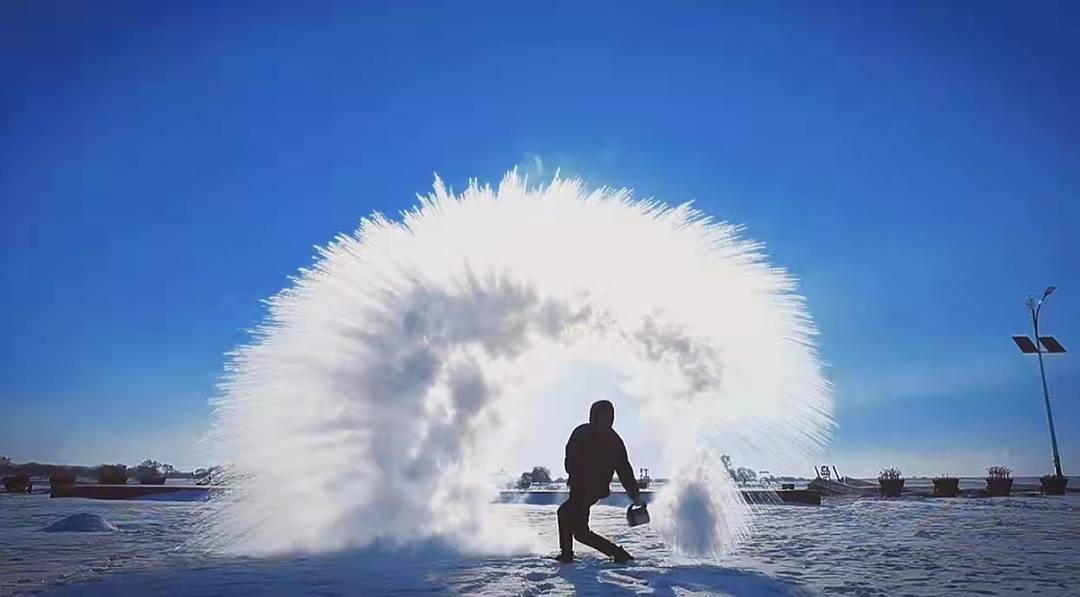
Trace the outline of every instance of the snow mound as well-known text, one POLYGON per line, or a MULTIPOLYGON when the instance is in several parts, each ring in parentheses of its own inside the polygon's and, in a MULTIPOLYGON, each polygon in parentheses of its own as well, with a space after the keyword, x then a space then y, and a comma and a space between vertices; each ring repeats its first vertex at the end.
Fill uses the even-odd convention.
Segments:
POLYGON ((78 513, 66 517, 42 529, 43 532, 109 532, 118 531, 117 527, 98 514, 82 513, 78 513))

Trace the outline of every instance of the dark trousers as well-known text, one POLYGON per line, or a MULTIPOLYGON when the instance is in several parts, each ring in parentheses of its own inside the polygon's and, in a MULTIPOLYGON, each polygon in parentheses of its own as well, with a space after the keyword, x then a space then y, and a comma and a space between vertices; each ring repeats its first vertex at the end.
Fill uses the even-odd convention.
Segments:
POLYGON ((560 545, 560 549, 563 554, 573 554, 573 539, 574 539, 607 555, 613 557, 626 554, 625 550, 599 535, 591 531, 588 524, 591 506, 595 504, 599 498, 586 498, 571 491, 569 499, 558 508, 558 521, 560 545))

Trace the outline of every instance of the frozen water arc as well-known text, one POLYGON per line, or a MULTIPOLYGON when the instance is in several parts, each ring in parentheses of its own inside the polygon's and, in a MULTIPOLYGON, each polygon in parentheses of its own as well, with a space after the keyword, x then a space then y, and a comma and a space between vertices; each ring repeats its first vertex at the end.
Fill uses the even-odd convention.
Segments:
POLYGON ((579 180, 555 179, 546 185, 530 186, 513 171, 495 188, 474 183, 457 196, 436 179, 434 191, 397 222, 377 214, 363 220, 355 234, 338 236, 290 286, 268 301, 268 315, 248 343, 231 353, 210 436, 214 455, 232 464, 234 497, 222 501, 208 534, 215 545, 246 552, 321 551, 382 541, 401 543, 436 538, 466 549, 505 550, 523 545, 491 519, 489 471, 497 454, 522 430, 514 409, 549 381, 561 362, 585 357, 615 364, 626 377, 624 392, 636 400, 663 447, 667 470, 684 471, 657 508, 670 510, 668 536, 692 555, 710 555, 732 549, 748 529, 748 513, 726 475, 709 474, 719 450, 775 461, 808 463, 830 433, 831 394, 813 345, 815 331, 791 276, 765 262, 759 244, 740 238, 738 227, 713 221, 687 203, 673 208, 657 201, 633 199, 628 190, 589 189, 579 180), (711 530, 689 536, 679 525, 708 525, 711 530))

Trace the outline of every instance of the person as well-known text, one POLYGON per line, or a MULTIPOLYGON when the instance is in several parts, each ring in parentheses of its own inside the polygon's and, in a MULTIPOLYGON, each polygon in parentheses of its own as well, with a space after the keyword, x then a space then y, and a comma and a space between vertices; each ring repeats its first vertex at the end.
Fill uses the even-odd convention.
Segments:
POLYGON ((624 549, 592 531, 588 525, 591 506, 601 499, 610 495, 610 484, 613 473, 617 474, 622 485, 635 504, 641 504, 640 489, 629 462, 624 442, 613 428, 614 406, 610 401, 600 400, 591 405, 588 422, 574 429, 566 446, 565 468, 568 475, 569 497, 558 509, 558 521, 560 553, 555 559, 564 563, 574 562, 573 543, 574 539, 607 555, 618 563, 626 563, 634 558, 624 549))

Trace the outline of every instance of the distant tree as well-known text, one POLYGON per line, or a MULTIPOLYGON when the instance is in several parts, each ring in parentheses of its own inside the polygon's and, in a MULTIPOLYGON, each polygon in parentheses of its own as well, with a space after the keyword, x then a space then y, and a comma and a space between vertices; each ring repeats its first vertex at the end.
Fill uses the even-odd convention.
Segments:
POLYGON ((534 483, 552 483, 549 469, 545 467, 536 466, 531 471, 522 473, 516 484, 517 489, 528 489, 534 483))
POLYGON ((731 457, 727 454, 723 454, 720 458, 722 464, 724 468, 734 480, 735 476, 735 472, 732 467, 731 457))
POLYGON ((147 459, 138 464, 135 468, 137 471, 146 472, 154 472, 169 475, 167 474, 178 472, 176 468, 170 464, 157 461, 151 459, 147 459))
POLYGON ((730 456, 726 454, 719 457, 724 468, 733 480, 741 484, 746 484, 756 482, 758 478, 757 474, 754 470, 744 467, 734 467, 730 456))
POLYGON ((736 481, 741 484, 749 484, 757 481, 757 474, 751 469, 743 467, 738 467, 735 472, 734 476, 736 481))
POLYGON ((551 483, 552 481, 550 474, 550 470, 547 468, 538 466, 533 468, 531 472, 532 482, 537 483, 551 483))
POLYGON ((159 462, 151 459, 147 459, 138 464, 135 468, 139 469, 148 470, 159 471, 163 465, 159 462))

